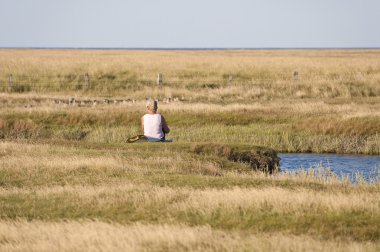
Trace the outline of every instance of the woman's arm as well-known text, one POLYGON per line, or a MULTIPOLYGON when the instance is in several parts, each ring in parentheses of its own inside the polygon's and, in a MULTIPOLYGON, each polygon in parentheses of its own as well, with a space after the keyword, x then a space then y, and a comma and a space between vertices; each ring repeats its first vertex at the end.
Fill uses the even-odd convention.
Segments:
POLYGON ((141 117, 141 126, 142 134, 144 134, 144 117, 141 117))
POLYGON ((165 119, 164 116, 161 115, 162 123, 162 129, 165 134, 169 133, 170 131, 169 127, 168 127, 165 119))

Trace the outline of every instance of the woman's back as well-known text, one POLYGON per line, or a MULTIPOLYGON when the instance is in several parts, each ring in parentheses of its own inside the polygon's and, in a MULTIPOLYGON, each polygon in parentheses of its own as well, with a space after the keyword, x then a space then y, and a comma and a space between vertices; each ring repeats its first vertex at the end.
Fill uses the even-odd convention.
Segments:
POLYGON ((157 140, 157 141, 162 139, 165 137, 164 133, 162 129, 162 118, 160 114, 145 114, 143 117, 144 123, 143 121, 144 129, 144 135, 150 140, 157 140))

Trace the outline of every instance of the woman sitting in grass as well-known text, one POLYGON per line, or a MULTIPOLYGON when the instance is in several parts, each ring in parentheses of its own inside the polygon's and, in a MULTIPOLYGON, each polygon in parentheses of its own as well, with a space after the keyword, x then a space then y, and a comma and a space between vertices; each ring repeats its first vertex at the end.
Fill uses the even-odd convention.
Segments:
POLYGON ((148 141, 151 142, 165 141, 165 134, 168 134, 170 131, 169 127, 168 127, 165 119, 162 115, 157 113, 158 106, 158 102, 155 100, 149 99, 146 104, 147 112, 141 119, 141 123, 143 132, 148 141))

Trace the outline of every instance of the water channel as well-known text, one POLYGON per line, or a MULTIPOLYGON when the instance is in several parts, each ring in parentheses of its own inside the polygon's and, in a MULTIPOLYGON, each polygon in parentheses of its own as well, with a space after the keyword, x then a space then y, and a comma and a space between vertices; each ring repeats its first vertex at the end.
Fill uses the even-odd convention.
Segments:
POLYGON ((306 153, 308 154, 292 153, 280 153, 279 156, 281 158, 280 167, 283 172, 296 172, 302 170, 308 170, 310 167, 316 171, 325 170, 323 171, 329 170, 337 175, 341 178, 348 177, 351 181, 356 182, 360 179, 363 179, 368 182, 375 182, 380 180, 380 155, 375 156, 365 155, 328 154, 314 154, 306 153))

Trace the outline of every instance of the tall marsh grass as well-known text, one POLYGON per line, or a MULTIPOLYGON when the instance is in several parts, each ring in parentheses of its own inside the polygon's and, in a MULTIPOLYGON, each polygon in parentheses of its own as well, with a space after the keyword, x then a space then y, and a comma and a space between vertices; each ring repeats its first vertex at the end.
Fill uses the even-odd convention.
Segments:
POLYGON ((215 230, 208 226, 169 225, 165 224, 158 225, 137 223, 128 225, 123 225, 98 221, 79 221, 52 222, 20 220, 16 221, 1 221, 0 226, 0 235, 6 242, 0 243, 0 249, 7 251, 115 251, 123 250, 128 251, 237 251, 245 250, 250 251, 345 251, 376 251, 380 248, 378 244, 349 241, 327 241, 304 235, 299 236, 284 234, 242 234, 236 231, 215 230))
MULTIPOLYGON (((159 111, 165 115, 172 130, 168 137, 180 143, 209 142, 247 144, 271 147, 280 152, 356 153, 371 154, 380 154, 380 124, 379 115, 380 107, 377 98, 366 100, 362 98, 355 100, 329 100, 325 101, 305 100, 289 100, 263 101, 250 104, 218 104, 175 102, 167 104, 159 103, 159 111)), ((54 104, 51 98, 40 98, 37 102, 33 96, 4 95, 1 99, 4 103, 0 117, 0 139, 30 139, 34 140, 49 139, 55 139, 76 140, 97 143, 125 143, 128 137, 141 133, 140 118, 145 112, 144 102, 130 103, 123 105, 107 105, 87 106, 83 107, 54 104), (33 104, 26 108, 25 104, 33 104)))
POLYGON ((252 249, 271 251, 278 249, 278 243, 291 250, 316 249, 335 249, 350 250, 363 249, 376 251, 379 246, 379 228, 380 223, 378 199, 380 192, 378 183, 353 184, 348 180, 342 181, 333 176, 320 176, 316 174, 282 174, 270 175, 253 171, 245 164, 234 163, 189 152, 183 146, 134 144, 130 145, 99 145, 78 143, 42 144, 19 142, 0 142, 0 225, 1 249, 10 251, 25 250, 46 250, 119 249, 154 250, 158 248, 182 250, 206 250, 210 251, 252 249))

